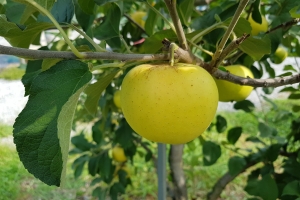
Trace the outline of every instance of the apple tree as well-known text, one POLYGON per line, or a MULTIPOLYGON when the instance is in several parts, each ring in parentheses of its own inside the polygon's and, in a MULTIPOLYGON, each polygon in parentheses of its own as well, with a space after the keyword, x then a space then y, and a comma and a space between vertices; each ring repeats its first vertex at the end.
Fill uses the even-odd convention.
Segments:
POLYGON ((94 178, 90 187, 94 187, 93 195, 103 200, 107 195, 116 200, 132 182, 125 165, 132 163, 135 155, 140 154, 145 160, 156 163, 156 157, 153 151, 153 142, 140 136, 126 119, 126 115, 118 105, 115 95, 121 88, 123 79, 131 69, 141 64, 166 65, 176 67, 177 63, 192 64, 205 69, 218 82, 218 90, 223 92, 227 98, 223 101, 234 104, 234 108, 254 117, 257 121, 256 134, 246 135, 243 130, 243 124, 233 127, 227 127, 227 120, 212 109, 211 113, 215 118, 205 134, 209 135, 214 130, 224 136, 225 140, 219 140, 198 134, 196 138, 186 144, 169 144, 169 153, 170 179, 173 184, 169 195, 175 199, 185 199, 194 198, 194 194, 189 194, 183 168, 184 147, 193 149, 197 140, 202 146, 202 161, 194 165, 210 166, 215 164, 222 154, 222 147, 230 148, 234 154, 228 160, 228 171, 216 180, 210 180, 215 184, 207 194, 207 199, 218 199, 226 185, 245 172, 248 174, 245 190, 252 199, 293 199, 300 198, 300 149, 300 117, 294 114, 300 111, 300 105, 292 102, 289 110, 280 110, 273 101, 263 96, 277 113, 274 120, 255 114, 254 103, 246 99, 249 94, 239 98, 238 90, 263 88, 264 94, 271 94, 274 87, 285 86, 280 92, 288 92, 288 99, 300 99, 300 68, 298 64, 284 66, 283 72, 279 73, 272 63, 280 63, 287 57, 300 57, 300 8, 298 0, 235 0, 231 1, 213 0, 140 0, 136 1, 100 0, 0 0, 0 35, 10 43, 11 47, 0 45, 0 53, 17 56, 27 60, 26 72, 22 79, 25 89, 25 95, 29 97, 27 104, 15 121, 13 135, 19 156, 26 169, 45 184, 60 186, 65 185, 66 166, 68 153, 78 155, 73 164, 75 178, 80 178, 85 165, 94 178), (87 122, 92 124, 92 141, 88 140, 83 133, 72 137, 70 135, 72 129, 87 122), (274 124, 284 121, 289 128, 289 132, 281 132, 274 124), (229 66, 244 66, 249 73, 231 71, 229 66), (114 147, 123 149, 117 153, 121 162, 111 157, 111 152, 114 147), (251 146, 236 146, 242 135, 251 146), (52 37, 46 44, 41 39, 44 35, 52 37), (32 45, 38 45, 39 49, 35 50, 31 49, 32 45), (73 147, 69 152, 69 141, 73 147), (293 120, 288 124, 291 115, 293 120))

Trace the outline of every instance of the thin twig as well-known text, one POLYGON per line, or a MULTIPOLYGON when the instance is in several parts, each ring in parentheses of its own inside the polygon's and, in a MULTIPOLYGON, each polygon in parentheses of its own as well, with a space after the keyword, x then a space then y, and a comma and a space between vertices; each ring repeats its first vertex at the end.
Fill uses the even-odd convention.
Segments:
POLYGON ((266 34, 276 31, 276 30, 281 28, 285 29, 283 28, 288 28, 294 25, 295 25, 300 22, 300 18, 296 18, 292 20, 281 24, 269 30, 264 34, 266 34))
POLYGON ((180 46, 183 50, 187 50, 189 49, 185 35, 184 30, 183 32, 182 24, 178 15, 176 7, 176 0, 164 0, 166 5, 168 9, 174 25, 176 30, 177 37, 179 41, 180 46))

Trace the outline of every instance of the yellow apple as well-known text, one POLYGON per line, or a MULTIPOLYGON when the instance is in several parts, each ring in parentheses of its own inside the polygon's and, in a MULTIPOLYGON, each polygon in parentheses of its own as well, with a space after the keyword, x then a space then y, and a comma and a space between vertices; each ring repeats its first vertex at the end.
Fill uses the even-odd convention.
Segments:
POLYGON ((146 16, 146 12, 141 11, 137 11, 133 13, 132 12, 131 17, 132 19, 143 28, 144 28, 145 24, 145 22, 144 17, 146 16))
MULTIPOLYGON (((219 94, 219 101, 225 102, 234 101, 240 101, 246 99, 250 94, 253 89, 253 87, 249 86, 244 86, 233 83, 225 80, 221 80, 215 79, 218 88, 219 94)), ((240 65, 231 65, 233 66, 229 66, 225 67, 226 70, 235 75, 246 78, 247 77, 253 78, 254 77, 252 73, 249 69, 244 66, 240 65)))
POLYGON ((286 58, 288 55, 288 53, 283 47, 279 46, 276 51, 274 55, 274 57, 273 61, 275 64, 279 64, 283 62, 286 58))
POLYGON ((248 20, 252 28, 251 33, 251 35, 256 36, 254 35, 258 35, 261 32, 266 32, 268 29, 268 23, 265 17, 264 16, 260 16, 262 17, 262 23, 260 24, 253 20, 252 15, 250 15, 248 20))
POLYGON ((120 147, 116 146, 112 149, 112 155, 114 160, 118 162, 125 162, 127 160, 126 156, 124 152, 124 149, 120 147))
POLYGON ((123 112, 125 118, 134 131, 149 140, 162 143, 171 144, 182 144, 191 141, 197 137, 207 129, 215 115, 218 103, 218 94, 217 87, 212 77, 207 71, 200 67, 195 65, 189 64, 177 63, 173 67, 168 64, 162 64, 156 65, 144 64, 131 69, 125 77, 122 84, 121 97, 121 105, 123 112))
POLYGON ((121 93, 120 90, 118 90, 114 93, 113 97, 113 101, 115 105, 119 108, 121 108, 120 93, 121 93))

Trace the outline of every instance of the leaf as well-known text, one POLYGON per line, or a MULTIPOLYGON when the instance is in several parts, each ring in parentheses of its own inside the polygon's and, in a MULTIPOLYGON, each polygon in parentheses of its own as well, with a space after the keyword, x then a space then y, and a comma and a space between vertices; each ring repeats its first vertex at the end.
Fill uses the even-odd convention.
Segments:
POLYGON ((244 110, 246 112, 252 112, 255 108, 254 104, 250 101, 248 100, 245 100, 237 102, 234 104, 234 109, 239 110, 244 110))
POLYGON ((101 25, 95 27, 94 32, 94 37, 98 39, 99 40, 106 40, 106 41, 113 49, 116 48, 120 48, 121 44, 121 42, 119 37, 120 35, 119 28, 121 17, 121 11, 119 7, 114 3, 113 3, 108 6, 106 15, 104 22, 100 24, 101 25))
POLYGON ((88 170, 90 175, 95 176, 99 171, 100 164, 101 162, 102 154, 97 154, 99 155, 95 155, 92 157, 90 157, 88 164, 88 170))
POLYGON ((14 139, 20 159, 28 171, 48 185, 53 185, 60 186, 63 182, 66 171, 66 164, 69 148, 69 144, 72 121, 76 105, 80 94, 91 79, 92 75, 89 71, 87 64, 74 60, 70 61, 63 61, 58 63, 48 70, 40 73, 33 81, 30 90, 29 99, 25 107, 19 115, 16 120, 13 133, 14 139))
POLYGON ((297 6, 295 7, 289 11, 290 14, 292 18, 300 18, 300 6, 297 6))
POLYGON ((247 163, 245 159, 241 157, 235 156, 230 158, 228 164, 229 174, 233 176, 235 176, 242 172, 242 171, 245 167, 247 163))
POLYGON ((92 136, 94 141, 98 144, 100 144, 102 142, 103 138, 103 132, 100 127, 102 123, 102 120, 97 121, 93 126, 92 129, 92 136))
POLYGON ((178 11, 179 11, 178 13, 183 24, 187 26, 188 26, 188 22, 190 18, 193 13, 194 7, 194 0, 186 0, 182 1, 178 7, 178 11))
POLYGON ((227 137, 227 139, 229 143, 234 145, 237 141, 241 135, 242 133, 242 127, 235 127, 231 128, 228 132, 227 137))
POLYGON ((78 0, 78 3, 80 7, 85 13, 89 15, 93 15, 94 14, 94 10, 95 4, 94 0, 78 0))
POLYGON ((105 200, 106 195, 107 191, 104 189, 100 187, 97 187, 93 190, 92 195, 94 197, 96 197, 100 200, 105 200))
MULTIPOLYGON (((34 0, 36 3, 48 10, 52 10, 51 9, 56 1, 61 1, 59 0, 34 0)), ((14 0, 14 1, 24 4, 32 6, 32 5, 27 2, 28 1, 22 0, 14 0)))
POLYGON ((282 195, 282 196, 287 195, 291 195, 295 196, 300 197, 300 181, 296 180, 295 180, 291 182, 286 185, 283 190, 282 195))
POLYGON ((276 160, 280 152, 280 150, 282 146, 281 144, 271 144, 273 145, 269 146, 266 152, 265 156, 268 161, 273 162, 276 160))
POLYGON ((293 93, 289 95, 288 99, 300 99, 300 93, 293 93))
POLYGON ((220 146, 210 141, 205 141, 202 147, 203 155, 203 161, 205 166, 209 166, 214 164, 218 159, 221 155, 221 150, 220 146))
POLYGON ((74 146, 82 151, 88 151, 92 148, 96 146, 91 143, 85 138, 83 133, 82 133, 79 135, 75 136, 71 138, 71 141, 74 146))
POLYGON ((168 38, 171 41, 177 41, 175 33, 170 29, 166 29, 168 30, 164 30, 156 32, 156 33, 148 38, 145 39, 145 41, 141 47, 141 52, 144 53, 155 53, 159 51, 162 47, 162 43, 161 42, 164 38, 168 38))
POLYGON ((44 71, 50 68, 63 59, 43 59, 42 66, 42 70, 44 71))
POLYGON ((4 37, 12 46, 17 47, 24 48, 28 48, 29 46, 41 32, 42 31, 49 28, 53 27, 53 25, 49 23, 32 23, 29 25, 23 30, 22 30, 15 24, 7 21, 5 15, 0 15, 0 36, 4 37))
POLYGON ((253 181, 254 180, 248 181, 245 191, 247 192, 251 195, 258 196, 265 200, 272 200, 277 199, 278 195, 278 189, 277 185, 275 181, 271 176, 272 175, 264 175, 262 179, 258 181, 257 179, 253 181))
POLYGON ((258 127, 260 134, 261 137, 268 137, 275 136, 277 133, 276 129, 272 128, 266 124, 261 122, 259 122, 258 127))
MULTIPOLYGON (((73 0, 56 0, 52 7, 51 12, 51 13, 58 23, 71 23, 71 21, 74 15, 74 11, 75 12, 73 0)), ((51 22, 51 21, 47 16, 40 14, 37 21, 42 22, 51 22)))
POLYGON ((291 65, 285 65, 283 70, 286 71, 290 70, 291 71, 297 72, 297 70, 291 65))
POLYGON ((94 15, 90 15, 85 13, 81 8, 79 5, 77 0, 74 0, 75 10, 75 15, 77 20, 79 24, 86 33, 87 31, 91 26, 95 17, 94 15))
POLYGON ((97 5, 102 6, 106 4, 111 2, 115 2, 119 0, 94 0, 97 5))
POLYGON ((296 105, 295 104, 292 108, 293 112, 299 112, 300 110, 300 106, 296 105))
POLYGON ((95 115, 97 111, 99 99, 100 99, 102 93, 105 89, 111 82, 115 76, 120 70, 121 69, 117 69, 113 70, 100 76, 96 82, 92 84, 87 86, 84 92, 85 93, 87 94, 87 98, 85 102, 85 106, 88 111, 93 115, 95 115))
POLYGON ((74 170, 74 176, 76 180, 82 173, 85 163, 89 160, 89 156, 85 154, 79 157, 74 161, 72 165, 72 169, 74 170))
POLYGON ((265 54, 270 54, 271 52, 271 44, 270 40, 268 36, 264 36, 264 37, 260 39, 253 37, 255 36, 249 36, 239 47, 239 49, 243 51, 245 53, 249 55, 256 61, 260 60, 265 54))
POLYGON ((115 142, 120 144, 124 149, 127 149, 134 145, 134 139, 133 132, 134 132, 130 126, 129 125, 124 118, 123 118, 118 129, 116 131, 116 135, 115 142))
POLYGON ((218 133, 220 133, 224 132, 227 128, 227 122, 225 118, 220 115, 217 115, 216 130, 217 128, 218 133))

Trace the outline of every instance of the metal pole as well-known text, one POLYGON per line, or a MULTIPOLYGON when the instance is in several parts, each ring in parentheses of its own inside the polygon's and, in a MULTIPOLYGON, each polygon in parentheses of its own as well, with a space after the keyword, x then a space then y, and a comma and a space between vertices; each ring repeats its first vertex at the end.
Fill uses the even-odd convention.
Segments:
POLYGON ((166 183, 166 144, 158 143, 158 161, 157 165, 158 185, 158 200, 166 200, 167 195, 166 190, 167 190, 166 183))

